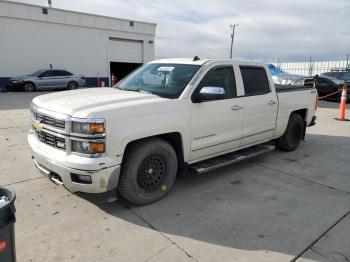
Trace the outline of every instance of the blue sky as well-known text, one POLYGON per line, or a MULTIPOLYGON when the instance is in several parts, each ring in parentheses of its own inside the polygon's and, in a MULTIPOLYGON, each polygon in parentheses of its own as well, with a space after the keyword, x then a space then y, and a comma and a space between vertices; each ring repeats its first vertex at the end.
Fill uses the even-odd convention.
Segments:
MULTIPOLYGON (((247 0, 175 0, 171 1, 157 0, 130 0, 126 1, 118 0, 52 0, 54 7, 130 19, 149 21, 157 23, 156 44, 156 58, 197 56, 212 58, 225 58, 229 57, 230 41, 230 29, 229 24, 235 23, 240 24, 237 30, 234 48, 234 57, 239 58, 267 61, 275 61, 278 57, 282 60, 303 61, 308 60, 310 56, 315 60, 325 60, 329 59, 346 60, 346 54, 350 53, 350 28, 349 24, 350 12, 350 0, 344 0, 247 0)), ((46 5, 47 0, 17 0, 21 2, 46 5)))

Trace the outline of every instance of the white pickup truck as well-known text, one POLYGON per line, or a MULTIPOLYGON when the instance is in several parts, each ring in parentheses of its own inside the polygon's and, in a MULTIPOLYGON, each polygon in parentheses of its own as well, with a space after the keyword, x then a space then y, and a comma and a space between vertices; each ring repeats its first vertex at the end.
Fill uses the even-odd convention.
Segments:
POLYGON ((317 91, 311 87, 281 86, 274 85, 266 65, 261 63, 239 62, 228 60, 167 59, 151 62, 139 68, 112 88, 93 88, 55 93, 39 96, 33 99, 31 106, 32 128, 29 133, 28 138, 36 167, 57 184, 62 185, 72 192, 81 192, 96 193, 114 190, 134 204, 146 204, 157 200, 164 196, 172 187, 178 172, 186 167, 201 173, 251 157, 272 150, 276 147, 286 151, 293 151, 304 137, 306 127, 314 124, 317 98, 317 91), (150 83, 141 78, 150 74, 163 75, 163 80, 150 83))

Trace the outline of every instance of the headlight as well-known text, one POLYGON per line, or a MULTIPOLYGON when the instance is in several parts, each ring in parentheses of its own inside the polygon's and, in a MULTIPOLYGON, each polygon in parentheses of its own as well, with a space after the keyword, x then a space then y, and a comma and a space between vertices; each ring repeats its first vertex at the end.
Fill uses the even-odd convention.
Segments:
POLYGON ((71 143, 72 149, 72 151, 75 152, 83 154, 90 154, 88 155, 95 154, 100 154, 105 153, 105 143, 103 142, 98 142, 82 141, 72 140, 72 145, 71 143))
POLYGON ((88 122, 82 122, 74 121, 73 119, 72 126, 72 133, 76 134, 87 135, 100 135, 105 133, 105 124, 103 119, 90 119, 86 121, 88 122))

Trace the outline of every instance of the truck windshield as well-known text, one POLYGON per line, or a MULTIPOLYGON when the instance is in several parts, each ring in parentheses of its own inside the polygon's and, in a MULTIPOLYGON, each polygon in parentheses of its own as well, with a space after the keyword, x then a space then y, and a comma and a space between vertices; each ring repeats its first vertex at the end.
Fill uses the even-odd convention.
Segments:
POLYGON ((200 67, 199 65, 175 64, 161 64, 154 63, 150 64, 146 64, 116 84, 116 88, 129 91, 148 92, 162 97, 175 99, 179 97, 196 72, 197 72, 200 67))

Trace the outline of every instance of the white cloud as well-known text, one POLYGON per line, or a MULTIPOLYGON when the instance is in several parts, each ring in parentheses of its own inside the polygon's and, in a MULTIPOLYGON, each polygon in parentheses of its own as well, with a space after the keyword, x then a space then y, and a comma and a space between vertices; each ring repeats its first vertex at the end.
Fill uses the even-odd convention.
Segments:
MULTIPOLYGON (((215 0, 179 0, 173 1, 151 0, 130 0, 126 1, 116 0, 74 0, 51 0, 56 7, 131 19, 157 22, 156 51, 156 57, 181 57, 198 55, 202 57, 213 57, 224 58, 229 56, 230 34, 229 24, 236 23, 240 24, 236 32, 236 37, 234 49, 234 56, 250 59, 297 59, 307 60, 311 55, 315 60, 330 59, 344 59, 346 54, 350 52, 350 28, 347 23, 350 16, 350 6, 348 0, 308 0, 286 0, 282 1, 272 0, 215 0)), ((20 2, 26 2, 38 4, 46 4, 45 0, 20 0, 20 2)))

